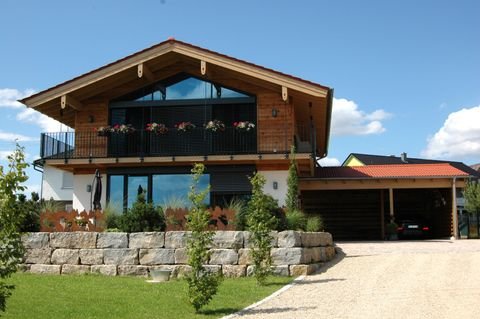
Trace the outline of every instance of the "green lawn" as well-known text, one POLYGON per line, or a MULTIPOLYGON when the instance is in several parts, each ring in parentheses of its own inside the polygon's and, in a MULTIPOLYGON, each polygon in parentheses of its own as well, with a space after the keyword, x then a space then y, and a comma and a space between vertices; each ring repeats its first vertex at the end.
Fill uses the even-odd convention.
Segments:
POLYGON ((1 318, 38 318, 148 318, 217 318, 237 311, 267 296, 293 280, 292 278, 278 277, 270 277, 267 285, 263 287, 257 287, 254 278, 225 279, 222 283, 218 293, 209 305, 205 307, 200 314, 195 315, 193 309, 188 302, 186 295, 187 283, 183 280, 176 280, 158 284, 146 283, 144 278, 126 277, 112 277, 92 275, 74 276, 54 276, 26 274, 20 273, 15 275, 7 281, 16 285, 13 295, 7 300, 7 310, 1 318))

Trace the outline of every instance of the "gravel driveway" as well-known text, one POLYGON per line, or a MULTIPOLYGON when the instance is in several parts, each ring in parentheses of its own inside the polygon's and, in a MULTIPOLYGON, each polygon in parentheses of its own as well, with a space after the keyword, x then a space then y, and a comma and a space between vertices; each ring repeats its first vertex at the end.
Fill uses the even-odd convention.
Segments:
POLYGON ((480 318, 480 240, 469 240, 455 241, 441 240, 436 241, 337 243, 337 247, 341 250, 337 258, 325 266, 322 273, 307 277, 279 295, 243 313, 232 316, 237 318, 393 318, 480 318))

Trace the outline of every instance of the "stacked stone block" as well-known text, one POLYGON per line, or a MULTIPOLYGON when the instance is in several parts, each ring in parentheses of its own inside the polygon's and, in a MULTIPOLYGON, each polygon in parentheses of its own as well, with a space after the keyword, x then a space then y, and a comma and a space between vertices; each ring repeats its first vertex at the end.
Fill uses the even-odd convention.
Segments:
MULTIPOLYGON (((40 274, 73 274, 96 273, 109 276, 124 275, 147 276, 150 269, 170 270, 173 277, 182 277, 190 271, 186 249, 186 244, 191 232, 181 231, 170 232, 114 233, 75 232, 55 233, 33 233, 24 235, 22 239, 26 249, 22 270, 40 274)), ((289 276, 308 275, 318 270, 324 262, 331 260, 335 255, 332 237, 329 233, 312 233, 292 231, 272 232, 272 247, 271 254, 274 266, 272 270, 275 275, 289 276)), ((228 277, 240 277, 252 274, 251 244, 249 232, 235 231, 216 231, 214 237, 210 259, 206 267, 208 271, 219 272, 228 277)))

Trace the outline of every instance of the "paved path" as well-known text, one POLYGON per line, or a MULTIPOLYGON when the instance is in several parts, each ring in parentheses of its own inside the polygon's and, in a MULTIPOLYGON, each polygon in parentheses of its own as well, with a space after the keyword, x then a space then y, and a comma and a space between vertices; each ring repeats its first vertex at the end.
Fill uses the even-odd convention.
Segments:
POLYGON ((238 318, 366 318, 370 319, 377 318, 480 318, 480 240, 443 241, 432 241, 352 243, 348 242, 336 244, 342 251, 337 258, 325 267, 322 273, 307 277, 281 294, 242 314, 233 317, 238 318))

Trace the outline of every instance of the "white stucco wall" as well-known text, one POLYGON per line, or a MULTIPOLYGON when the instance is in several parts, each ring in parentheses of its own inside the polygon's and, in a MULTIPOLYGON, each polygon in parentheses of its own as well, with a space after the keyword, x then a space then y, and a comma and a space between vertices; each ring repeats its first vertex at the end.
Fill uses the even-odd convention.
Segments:
POLYGON ((279 206, 284 206, 288 188, 287 186, 288 170, 278 170, 274 171, 257 171, 266 178, 266 183, 264 187, 264 192, 270 195, 274 198, 278 200, 279 206), (273 188, 273 183, 278 182, 278 188, 276 189, 273 188))
MULTIPOLYGON (((73 209, 80 211, 86 210, 90 210, 91 202, 91 195, 93 197, 93 188, 91 193, 87 191, 87 185, 91 185, 94 178, 94 174, 88 174, 86 175, 74 175, 74 180, 73 203, 73 209)), ((106 199, 106 179, 105 175, 102 175, 102 189, 101 204, 103 209, 105 207, 106 199)))
POLYGON ((71 201, 73 196, 73 188, 63 188, 63 174, 72 174, 72 173, 47 165, 45 165, 43 169, 43 173, 42 192, 41 197, 47 200, 53 198, 54 200, 71 201))

